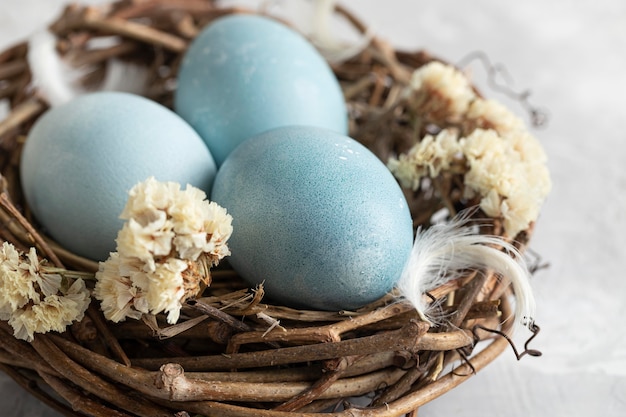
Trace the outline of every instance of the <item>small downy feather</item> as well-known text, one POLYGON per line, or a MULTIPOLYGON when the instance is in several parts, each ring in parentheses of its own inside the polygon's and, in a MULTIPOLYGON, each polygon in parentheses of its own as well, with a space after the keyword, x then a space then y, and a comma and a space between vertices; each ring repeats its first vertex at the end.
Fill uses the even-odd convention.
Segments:
MULTIPOLYGON (((33 84, 41 97, 54 107, 67 102, 80 95, 89 92, 78 84, 80 79, 90 72, 90 68, 75 68, 68 64, 59 54, 56 49, 57 38, 48 31, 39 31, 29 38, 27 59, 32 73, 33 84)), ((107 67, 103 83, 95 90, 106 91, 122 91, 137 94, 143 94, 146 88, 148 76, 148 71, 143 67, 134 64, 126 63, 116 59, 112 59, 107 62, 107 67)))
POLYGON ((69 101, 81 93, 80 89, 75 86, 78 79, 84 75, 84 71, 75 69, 70 66, 61 59, 56 49, 56 37, 48 31, 39 31, 29 38, 27 59, 32 75, 33 84, 42 98, 46 100, 51 106, 57 106, 69 101))
POLYGON ((480 268, 486 271, 492 271, 510 280, 515 297, 515 321, 529 327, 534 323, 535 302, 530 282, 530 273, 521 253, 512 245, 498 236, 476 234, 469 225, 467 218, 461 215, 446 223, 436 224, 425 230, 418 230, 411 253, 397 286, 402 296, 412 303, 421 316, 434 323, 440 322, 442 317, 436 317, 436 309, 432 308, 425 294, 429 291, 454 279, 458 278, 463 270, 480 268))

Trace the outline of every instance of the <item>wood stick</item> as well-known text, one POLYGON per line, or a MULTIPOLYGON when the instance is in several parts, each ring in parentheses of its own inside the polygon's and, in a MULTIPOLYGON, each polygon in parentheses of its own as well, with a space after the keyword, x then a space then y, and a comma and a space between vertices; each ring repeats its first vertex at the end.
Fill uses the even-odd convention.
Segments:
POLYGON ((0 142, 2 142, 2 137, 8 132, 26 122, 34 118, 45 110, 46 106, 39 100, 32 98, 16 106, 5 120, 0 121, 0 142))
MULTIPOLYGON (((68 417, 83 417, 85 416, 76 412, 69 407, 53 397, 42 389, 28 377, 10 367, 0 363, 0 371, 6 374, 14 380, 20 386, 34 397, 54 410, 68 417)), ((45 373, 40 373, 48 378, 55 378, 45 373)), ((45 378, 44 382, 48 382, 45 378)))
MULTIPOLYGON (((48 362, 58 373, 86 391, 112 404, 141 416, 150 417, 171 417, 171 413, 163 409, 137 397, 130 397, 126 391, 118 387, 91 373, 66 356, 50 339, 48 335, 37 335, 31 344, 41 356, 46 358, 48 362)), ((120 367, 129 368, 119 365, 120 367)))

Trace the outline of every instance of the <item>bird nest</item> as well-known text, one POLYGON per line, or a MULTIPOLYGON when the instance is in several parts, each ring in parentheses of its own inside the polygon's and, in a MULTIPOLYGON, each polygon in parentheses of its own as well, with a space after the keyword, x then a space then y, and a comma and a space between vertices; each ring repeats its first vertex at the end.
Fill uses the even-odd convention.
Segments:
MULTIPOLYGON (((0 369, 39 399, 67 416, 311 416, 387 416, 414 415, 419 407, 461 384, 511 346, 509 335, 516 319, 507 277, 479 267, 465 270, 458 277, 430 290, 427 295, 440 308, 445 320, 435 326, 421 318, 412 305, 393 293, 356 311, 324 311, 298 310, 266 301, 262 287, 251 288, 225 264, 211 271, 212 283, 201 295, 183 305, 181 321, 169 326, 161 315, 118 323, 107 322, 94 300, 82 319, 61 332, 37 333, 31 343, 16 339, 7 321, 0 321, 0 369)), ((59 53, 74 66, 89 68, 80 81, 86 89, 98 87, 112 59, 135 62, 149 68, 146 96, 171 108, 181 55, 202 27, 227 13, 252 13, 242 9, 221 7, 211 1, 189 0, 122 1, 101 8, 70 6, 49 28, 56 38, 59 53), (94 40, 113 37, 114 43, 94 48, 94 40)), ((416 83, 416 71, 438 60, 427 52, 399 52, 375 36, 356 52, 331 65, 342 86, 349 111, 351 136, 367 146, 386 163, 407 161, 417 143, 451 130, 464 137, 477 128, 498 130, 501 119, 472 115, 469 109, 453 110, 445 91, 423 90, 416 83)), ((19 156, 31 125, 50 106, 33 85, 27 43, 20 43, 0 53, 0 98, 10 103, 10 114, 0 123, 1 207, 1 238, 25 253, 33 246, 51 266, 93 276, 99 264, 73 254, 50 239, 31 216, 20 189, 19 156)), ((468 216, 470 222, 480 220, 480 233, 501 236, 523 252, 531 235, 534 219, 516 227, 501 213, 491 213, 479 189, 468 192, 468 158, 457 154, 445 165, 436 154, 426 164, 418 183, 404 187, 416 227, 427 228, 445 213, 450 215, 478 206, 468 216)), ((367 26, 339 6, 334 10, 367 37, 367 26)), ((528 349, 518 355, 539 353, 528 349)))

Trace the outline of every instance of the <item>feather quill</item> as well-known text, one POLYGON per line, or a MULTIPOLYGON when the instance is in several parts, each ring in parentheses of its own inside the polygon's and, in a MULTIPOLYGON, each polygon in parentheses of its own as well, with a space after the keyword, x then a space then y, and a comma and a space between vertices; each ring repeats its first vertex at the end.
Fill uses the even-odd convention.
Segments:
POLYGON ((436 317, 436 311, 425 296, 427 292, 460 276, 463 270, 479 268, 492 271, 510 280, 515 297, 515 321, 529 327, 534 323, 535 301, 530 282, 530 272, 519 250, 499 236, 477 234, 468 224, 467 217, 459 216, 448 223, 436 224, 426 230, 418 230, 411 254, 398 283, 397 287, 403 297, 412 303, 421 316, 434 323, 441 321, 441 317, 436 317))

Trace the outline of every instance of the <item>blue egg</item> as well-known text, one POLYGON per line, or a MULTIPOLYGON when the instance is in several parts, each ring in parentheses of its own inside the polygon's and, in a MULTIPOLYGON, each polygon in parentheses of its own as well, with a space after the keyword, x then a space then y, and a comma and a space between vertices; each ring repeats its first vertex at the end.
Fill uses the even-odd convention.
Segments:
POLYGON ((229 260, 235 270, 252 285, 263 282, 267 297, 295 307, 329 310, 354 309, 380 298, 391 289, 398 280, 411 251, 413 239, 412 221, 406 200, 397 182, 382 162, 366 148, 351 138, 326 129, 305 127, 285 127, 264 133, 245 142, 230 154, 218 171, 211 198, 227 209, 233 217, 233 232, 229 244, 232 254, 229 260))
POLYGON ((343 95, 339 84, 329 65, 313 46, 302 36, 288 27, 269 18, 256 15, 232 15, 218 19, 207 26, 191 44, 186 53, 179 72, 177 89, 175 95, 175 110, 196 129, 207 144, 219 166, 233 149, 247 138, 277 127, 293 125, 305 125, 323 127, 346 135, 348 126, 347 112, 343 95))
POLYGON ((177 181, 183 186, 189 183, 209 192, 216 173, 216 165, 205 144, 194 130, 179 116, 162 105, 142 97, 126 93, 100 92, 82 96, 68 103, 50 110, 40 117, 28 135, 21 157, 21 181, 25 197, 35 217, 53 239, 72 252, 94 260, 105 260, 116 247, 115 238, 123 223, 119 216, 127 200, 128 192, 132 186, 152 176, 162 181, 177 181))

